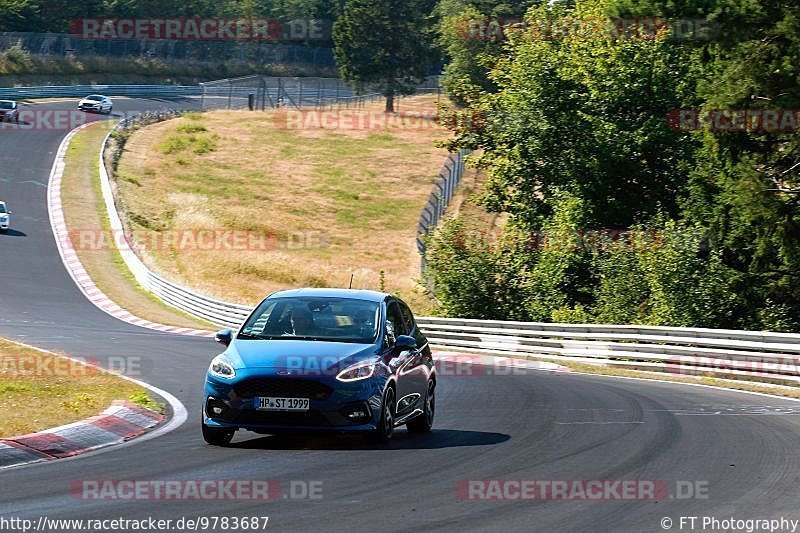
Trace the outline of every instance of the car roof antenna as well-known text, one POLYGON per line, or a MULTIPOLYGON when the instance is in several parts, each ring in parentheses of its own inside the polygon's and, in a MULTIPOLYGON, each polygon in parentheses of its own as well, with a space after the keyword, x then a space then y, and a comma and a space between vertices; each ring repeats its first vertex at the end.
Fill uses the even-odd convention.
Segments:
POLYGON ((351 275, 348 289, 352 289, 352 284, 354 275, 355 274, 351 272, 351 275))

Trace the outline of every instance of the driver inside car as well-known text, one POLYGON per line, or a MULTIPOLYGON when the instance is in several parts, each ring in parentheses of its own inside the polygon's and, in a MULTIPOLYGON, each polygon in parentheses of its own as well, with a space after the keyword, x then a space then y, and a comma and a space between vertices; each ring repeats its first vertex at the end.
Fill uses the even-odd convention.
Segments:
POLYGON ((311 334, 314 322, 313 319, 312 312, 306 308, 300 307, 296 307, 292 309, 290 320, 290 330, 284 333, 284 335, 299 336, 307 336, 311 334))

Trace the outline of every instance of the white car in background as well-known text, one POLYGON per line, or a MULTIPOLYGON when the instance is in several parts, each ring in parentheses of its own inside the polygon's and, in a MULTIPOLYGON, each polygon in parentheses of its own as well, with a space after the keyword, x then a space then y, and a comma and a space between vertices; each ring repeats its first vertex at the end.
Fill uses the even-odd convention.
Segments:
POLYGON ((10 223, 10 210, 9 212, 6 205, 4 201, 0 201, 0 232, 5 232, 8 230, 10 223))
POLYGON ((78 109, 82 111, 110 114, 113 108, 113 104, 110 98, 102 95, 98 95, 90 95, 80 100, 78 104, 78 109))

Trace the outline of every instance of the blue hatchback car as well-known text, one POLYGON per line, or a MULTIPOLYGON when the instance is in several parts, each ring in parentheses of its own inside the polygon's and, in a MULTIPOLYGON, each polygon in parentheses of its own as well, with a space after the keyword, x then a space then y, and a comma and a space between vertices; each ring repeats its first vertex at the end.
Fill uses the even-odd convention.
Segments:
POLYGON ((236 333, 226 329, 217 333, 216 340, 226 346, 226 350, 212 360, 207 373, 202 413, 202 433, 206 442, 215 445, 228 445, 237 429, 266 433, 315 431, 364 432, 378 442, 388 442, 395 427, 404 424, 410 432, 428 432, 432 427, 435 410, 436 374, 428 341, 416 325, 413 314, 403 301, 389 294, 363 290, 339 289, 298 289, 273 293, 259 304, 236 333))

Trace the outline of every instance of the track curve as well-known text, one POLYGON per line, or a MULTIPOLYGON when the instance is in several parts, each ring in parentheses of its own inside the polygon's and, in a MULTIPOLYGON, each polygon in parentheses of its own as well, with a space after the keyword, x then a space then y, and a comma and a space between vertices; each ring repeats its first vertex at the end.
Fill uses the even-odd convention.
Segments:
MULTIPOLYGON (((172 519, 203 516, 270 516, 270 529, 285 531, 362 530, 403 531, 419 528, 429 530, 593 530, 658 531, 661 518, 685 516, 800 519, 797 507, 798 437, 800 433, 800 402, 706 388, 572 374, 531 371, 517 375, 442 376, 438 393, 435 430, 427 436, 411 436, 400 430, 390 447, 370 447, 358 439, 320 437, 297 439, 242 435, 227 449, 205 446, 193 417, 198 414, 206 363, 219 351, 211 341, 144 330, 112 318, 86 301, 62 266, 49 225, 44 186, 59 142, 67 131, 0 131, 0 195, 12 207, 14 233, 0 236, 2 267, 0 335, 43 347, 104 360, 111 356, 138 356, 148 359, 144 380, 177 396, 190 410, 189 422, 162 437, 97 454, 0 472, 0 509, 4 517, 172 519), (81 479, 153 480, 252 479, 323 481, 321 500, 256 502, 238 501, 87 501, 70 496, 69 485, 81 479), (652 501, 459 501, 454 490, 459 480, 488 478, 553 480, 630 479, 707 482, 708 499, 652 501)), ((116 109, 124 112, 193 105, 192 101, 117 100, 116 109)), ((59 110, 69 104, 48 103, 40 107, 59 110)))

